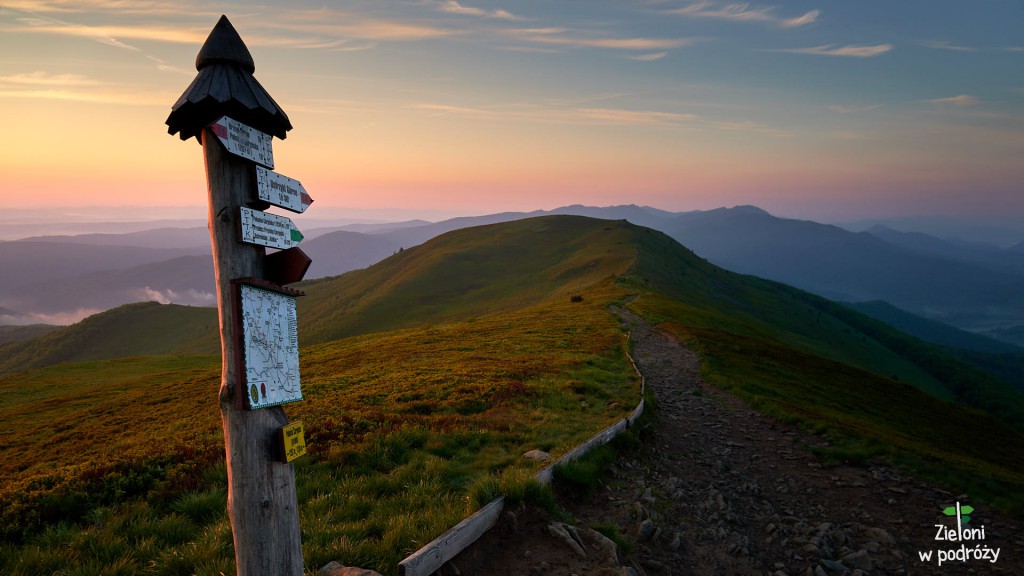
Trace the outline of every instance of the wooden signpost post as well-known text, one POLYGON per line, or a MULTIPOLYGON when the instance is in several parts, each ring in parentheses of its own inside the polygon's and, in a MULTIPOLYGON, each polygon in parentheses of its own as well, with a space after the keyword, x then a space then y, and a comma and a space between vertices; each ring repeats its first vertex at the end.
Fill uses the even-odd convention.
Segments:
POLYGON ((167 121, 171 135, 178 133, 183 141, 195 137, 202 142, 208 183, 208 218, 216 277, 222 353, 222 375, 219 396, 228 471, 228 512, 233 534, 238 576, 302 576, 303 567, 294 473, 291 461, 306 451, 301 425, 290 424, 281 404, 301 400, 294 298, 302 293, 281 286, 302 279, 310 260, 295 246, 303 237, 289 219, 260 211, 275 200, 261 199, 260 183, 287 196, 285 209, 304 208, 312 201, 297 181, 268 172, 273 167, 272 136, 283 139, 291 126, 287 116, 253 76, 255 67, 250 53, 226 17, 221 16, 196 58, 197 76, 174 105, 167 121), (286 248, 267 257, 266 247, 286 248))

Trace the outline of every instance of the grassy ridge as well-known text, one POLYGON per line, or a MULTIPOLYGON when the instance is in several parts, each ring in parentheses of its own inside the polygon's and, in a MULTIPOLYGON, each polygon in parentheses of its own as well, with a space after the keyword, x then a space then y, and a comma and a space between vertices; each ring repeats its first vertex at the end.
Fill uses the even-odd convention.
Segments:
MULTIPOLYGON (((625 294, 608 281, 585 290, 582 303, 565 299, 468 322, 365 335, 301 349, 305 401, 286 407, 293 420, 304 421, 311 454, 299 462, 297 472, 305 561, 314 568, 336 558, 393 574, 400 559, 462 518, 481 502, 474 494, 494 478, 537 467, 520 456, 534 447, 561 453, 629 412, 638 400, 638 383, 624 355, 625 343, 617 321, 604 306, 625 294)), ((26 541, 28 547, 0 546, 0 571, 11 574, 50 573, 55 556, 63 557, 61 569, 86 570, 88 558, 104 557, 109 574, 143 570, 157 574, 230 572, 233 555, 223 510, 224 481, 216 463, 222 450, 215 396, 219 375, 216 358, 152 357, 53 366, 0 379, 5 402, 0 421, 16 433, 5 438, 0 500, 7 541, 26 541), (39 430, 37 422, 62 422, 52 429, 39 430), (99 557, 88 547, 101 546, 99 557)))
POLYGON ((554 298, 565 297, 598 281, 624 274, 636 256, 632 240, 636 227, 621 221, 605 221, 569 216, 527 220, 458 230, 397 254, 365 270, 301 284, 307 295, 299 300, 300 336, 303 343, 318 343, 361 333, 428 324, 458 321, 518 309, 554 298))

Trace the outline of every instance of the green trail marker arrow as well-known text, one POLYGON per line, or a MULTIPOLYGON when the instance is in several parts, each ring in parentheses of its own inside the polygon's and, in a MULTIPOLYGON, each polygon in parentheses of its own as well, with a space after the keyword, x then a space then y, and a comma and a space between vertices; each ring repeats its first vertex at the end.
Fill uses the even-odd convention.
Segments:
POLYGON ((297 246, 304 236, 289 218, 244 207, 240 207, 240 234, 243 242, 284 250, 297 246))

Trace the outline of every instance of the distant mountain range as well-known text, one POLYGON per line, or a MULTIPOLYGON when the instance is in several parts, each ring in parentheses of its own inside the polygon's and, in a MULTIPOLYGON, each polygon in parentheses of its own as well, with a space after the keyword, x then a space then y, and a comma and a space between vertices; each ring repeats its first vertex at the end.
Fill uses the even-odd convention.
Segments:
MULTIPOLYGON (((457 229, 547 215, 575 215, 612 220, 621 220, 662 231, 714 264, 741 273, 776 280, 839 301, 857 302, 881 300, 914 314, 976 332, 984 332, 1020 345, 1018 326, 1024 326, 1024 243, 1008 248, 897 231, 880 225, 861 233, 805 220, 779 218, 752 206, 689 212, 671 212, 640 206, 591 207, 575 205, 548 211, 514 212, 451 219, 435 223, 416 221, 386 224, 353 224, 338 228, 320 228, 309 231, 302 248, 314 260, 307 278, 332 276, 371 265, 396 252, 457 229)), ((119 304, 145 300, 194 305, 212 305, 212 269, 206 228, 157 229, 131 233, 39 237, 0 244, 0 268, 13 272, 0 277, 0 305, 9 311, 0 315, 0 323, 36 323, 50 317, 105 309, 119 304)))

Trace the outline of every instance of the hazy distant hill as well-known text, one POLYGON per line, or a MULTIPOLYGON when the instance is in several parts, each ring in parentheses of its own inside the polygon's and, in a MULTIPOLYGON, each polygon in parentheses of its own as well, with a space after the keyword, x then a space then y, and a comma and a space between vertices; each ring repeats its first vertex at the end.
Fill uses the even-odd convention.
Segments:
POLYGON ((401 246, 388 235, 363 233, 348 231, 337 231, 322 235, 302 243, 300 248, 313 260, 306 275, 307 279, 336 275, 355 269, 364 268, 377 262, 398 251, 401 246))
POLYGON ((155 228, 150 230, 122 233, 97 233, 74 235, 60 235, 36 236, 23 239, 18 242, 52 242, 104 246, 129 246, 147 248, 184 248, 201 252, 210 252, 210 241, 208 229, 204 227, 192 227, 188 228, 155 228))
MULTIPOLYGON (((73 315, 78 311, 103 310, 128 303, 150 301, 199 306, 215 306, 214 279, 208 232, 204 229, 165 229, 124 234, 102 234, 66 237, 55 237, 0 243, 0 267, 11 272, 0 279, 0 302, 18 312, 7 315, 8 321, 22 322, 27 318, 58 314, 73 315), (177 248, 153 247, 178 244, 177 248)), ((321 235, 305 241, 301 247, 313 260, 307 278, 333 275, 368 266, 396 252, 400 246, 387 236, 341 231, 321 235)))
POLYGON ((41 336, 0 347, 0 373, 7 373, 64 362, 98 360, 136 356, 175 354, 220 354, 217 312, 215 308, 190 307, 147 302, 122 306, 90 317, 74 325, 49 332, 41 336))
POLYGON ((946 240, 920 233, 901 232, 882 226, 871 227, 867 232, 895 245, 904 247, 917 252, 984 266, 1003 272, 1024 277, 1024 251, 1015 250, 1013 247, 1003 248, 987 243, 946 240))
POLYGON ((998 271, 978 263, 971 263, 913 251, 894 245, 868 233, 853 233, 837 227, 806 221, 777 218, 753 206, 678 215, 665 226, 666 233, 717 265, 739 272, 776 280, 834 299, 846 301, 884 300, 909 311, 961 327, 983 326, 988 323, 1007 325, 1024 322, 1024 277, 998 271))
MULTIPOLYGON (((413 221, 390 224, 347 225, 344 230, 314 228, 301 247, 314 259, 307 278, 329 276, 368 266, 402 249, 408 249, 452 230, 548 215, 575 215, 630 222, 663 231, 708 260, 727 269, 780 281, 827 297, 845 301, 884 300, 913 313, 973 331, 997 330, 991 334, 1012 342, 1013 327, 1024 324, 1024 251, 874 227, 870 233, 854 233, 838 227, 807 221, 777 218, 755 207, 737 207, 695 212, 676 213, 635 205, 596 207, 573 205, 548 211, 516 212, 457 218, 435 223, 413 221)), ((61 242, 0 243, 0 268, 14 272, 0 276, 0 304, 27 313, 44 311, 68 313, 78 309, 106 307, 143 298, 197 305, 213 281, 203 280, 198 261, 187 271, 179 267, 177 274, 194 282, 173 284, 142 277, 102 281, 96 277, 110 270, 123 270, 150 262, 167 261, 183 253, 141 247, 166 242, 187 243, 207 255, 209 250, 205 229, 195 228, 60 238, 61 242), (86 245, 82 242, 121 244, 129 246, 86 245), (78 292, 67 288, 72 284, 81 286, 78 292), (58 280, 65 286, 49 286, 58 280)))
POLYGON ((209 255, 186 256, 114 270, 95 271, 62 278, 58 281, 48 281, 20 286, 16 296, 9 297, 9 301, 16 303, 18 310, 30 310, 36 313, 49 314, 83 309, 102 310, 133 302, 155 301, 200 306, 216 306, 212 260, 209 255))
POLYGON ((1024 353, 1024 348, 1005 342, 966 331, 909 313, 883 301, 871 301, 845 304, 863 313, 880 320, 902 331, 926 341, 950 348, 969 350, 991 353, 1024 353))
POLYGON ((195 249, 181 248, 168 249, 131 246, 102 246, 64 242, 13 241, 0 243, 0 288, 0 303, 6 298, 15 295, 26 286, 38 285, 43 282, 59 281, 83 274, 106 270, 121 270, 135 266, 163 261, 178 257, 197 254, 195 249))

